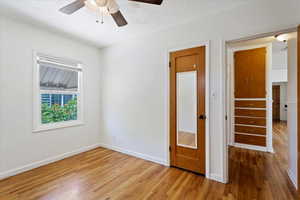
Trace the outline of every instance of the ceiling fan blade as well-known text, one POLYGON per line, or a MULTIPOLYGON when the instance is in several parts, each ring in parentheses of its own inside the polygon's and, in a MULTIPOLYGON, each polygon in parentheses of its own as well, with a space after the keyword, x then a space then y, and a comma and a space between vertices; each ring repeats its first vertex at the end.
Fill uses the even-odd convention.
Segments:
POLYGON ((118 26, 120 27, 124 26, 128 24, 126 20, 120 11, 119 11, 115 13, 112 13, 111 15, 118 26))
POLYGON ((61 12, 69 15, 80 9, 85 6, 85 1, 87 0, 77 0, 72 3, 58 10, 61 12))
POLYGON ((164 0, 128 0, 131 1, 139 2, 151 4, 161 5, 163 1, 164 0))

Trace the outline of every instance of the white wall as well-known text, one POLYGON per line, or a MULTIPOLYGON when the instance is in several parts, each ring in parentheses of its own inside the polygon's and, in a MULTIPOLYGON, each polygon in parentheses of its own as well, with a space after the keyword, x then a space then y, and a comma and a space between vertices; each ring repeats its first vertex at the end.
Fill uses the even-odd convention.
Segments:
POLYGON ((24 23, 0 17, 0 105, 0 170, 0 177, 10 175, 21 170, 25 166, 30 169, 32 163, 38 162, 70 152, 88 148, 99 143, 100 127, 100 108, 99 104, 100 100, 100 69, 99 49, 89 46, 56 33, 52 33, 24 23), (83 71, 84 91, 84 116, 85 124, 82 126, 60 129, 38 133, 32 133, 32 115, 33 109, 32 105, 33 93, 33 50, 56 56, 79 60, 85 64, 83 71))
POLYGON ((287 76, 287 50, 283 50, 284 46, 283 43, 278 44, 277 40, 276 42, 273 42, 274 46, 275 44, 277 48, 273 48, 272 53, 272 72, 271 76, 272 78, 272 82, 286 82, 288 81, 287 76), (280 47, 277 47, 278 46, 280 47))
POLYGON ((288 123, 289 155, 289 174, 296 186, 297 184, 297 40, 293 39, 288 42, 288 80, 289 80, 287 88, 288 108, 287 119, 288 123))
POLYGON ((210 158, 210 175, 215 179, 224 180, 226 172, 223 170, 226 163, 224 156, 224 117, 223 110, 225 89, 223 80, 225 67, 224 62, 222 40, 229 40, 251 35, 278 30, 294 26, 300 22, 299 1, 295 0, 282 1, 267 0, 263 1, 253 1, 236 9, 224 12, 214 16, 205 17, 187 24, 165 30, 158 33, 152 33, 147 36, 132 39, 125 42, 102 50, 101 52, 103 60, 104 71, 102 83, 103 87, 102 100, 101 143, 141 154, 168 164, 168 125, 168 81, 169 71, 167 63, 168 59, 167 50, 201 41, 211 40, 210 71, 210 119, 210 137, 211 141, 210 158))
POLYGON ((288 73, 287 69, 272 69, 271 75, 272 79, 272 82, 287 82, 288 80, 288 73))
POLYGON ((272 60, 272 69, 287 69, 287 50, 281 49, 273 49, 272 60))

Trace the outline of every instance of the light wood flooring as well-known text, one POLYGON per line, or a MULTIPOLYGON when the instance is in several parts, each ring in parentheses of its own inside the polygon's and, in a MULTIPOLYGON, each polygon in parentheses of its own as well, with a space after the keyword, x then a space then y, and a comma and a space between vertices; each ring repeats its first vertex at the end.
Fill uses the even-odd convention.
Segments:
POLYGON ((275 153, 276 158, 279 160, 281 165, 286 169, 288 168, 288 139, 287 126, 287 122, 285 121, 274 121, 273 124, 273 146, 275 153))
MULTIPOLYGON (((156 200, 173 199, 183 200, 187 199, 196 200, 229 200, 233 199, 248 200, 270 200, 274 199, 279 200, 290 200, 297 199, 296 193, 291 183, 288 178, 284 165, 282 165, 286 159, 281 157, 285 152, 272 154, 235 148, 230 148, 229 172, 230 181, 227 185, 206 179, 202 176, 175 168, 171 168, 133 157, 103 148, 99 148, 32 170, 10 178, 0 181, 0 200, 113 200, 117 199, 122 200, 131 199, 135 200, 150 199, 156 200)), ((274 137, 275 152, 278 147, 282 146, 281 137, 274 137)), ((278 133, 274 135, 279 135, 282 129, 278 125, 278 133)))

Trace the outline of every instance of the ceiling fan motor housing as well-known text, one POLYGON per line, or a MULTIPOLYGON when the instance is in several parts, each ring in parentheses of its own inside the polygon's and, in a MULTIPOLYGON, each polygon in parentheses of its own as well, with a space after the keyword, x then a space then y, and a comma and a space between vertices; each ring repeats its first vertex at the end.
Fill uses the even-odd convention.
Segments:
POLYGON ((115 0, 95 0, 95 1, 97 5, 97 6, 102 7, 107 7, 108 10, 110 14, 111 14, 115 13, 119 11, 119 7, 115 0))
POLYGON ((107 5, 108 1, 109 0, 95 0, 96 4, 100 7, 105 7, 107 5))

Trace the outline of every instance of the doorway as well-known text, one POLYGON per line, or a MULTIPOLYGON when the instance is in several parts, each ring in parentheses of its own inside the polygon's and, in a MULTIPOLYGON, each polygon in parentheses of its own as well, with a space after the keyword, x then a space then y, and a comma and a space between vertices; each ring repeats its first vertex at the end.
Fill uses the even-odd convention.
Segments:
POLYGON ((270 68, 270 45, 263 43, 247 43, 246 45, 242 43, 232 44, 228 47, 230 66, 230 77, 227 79, 230 80, 229 97, 230 106, 231 110, 229 119, 230 123, 230 127, 229 144, 236 147, 255 150, 268 151, 272 151, 272 122, 270 114, 272 98, 271 91, 272 84, 269 76, 270 68))
POLYGON ((170 156, 171 166, 187 170, 201 174, 206 174, 206 121, 207 119, 206 112, 206 46, 187 49, 171 52, 170 55, 170 156))
MULTIPOLYGON (((297 32, 293 31, 280 34, 287 39, 279 41, 278 34, 236 41, 227 42, 228 62, 227 97, 228 106, 227 113, 229 114, 228 123, 229 143, 231 154, 231 159, 239 163, 239 159, 232 154, 239 155, 252 156, 255 160, 257 155, 270 161, 284 173, 270 172, 283 177, 291 185, 297 187, 297 180, 299 176, 297 174, 297 153, 298 149, 297 142, 298 138, 297 133, 297 72, 297 46, 297 32), (260 57, 258 53, 255 55, 250 55, 250 51, 257 51, 263 47, 267 50, 266 57, 266 69, 260 72, 259 61, 260 57), (244 99, 235 99, 240 97, 235 92, 240 87, 245 88, 241 90, 248 97, 244 99), (241 71, 243 67, 247 67, 246 72, 239 72, 241 81, 235 76, 237 71, 241 71), (248 90, 253 87, 257 96, 253 96, 248 90), (235 54, 248 53, 241 59, 235 54), (260 75, 266 80, 255 86, 258 81, 261 80, 260 75), (254 76, 247 77, 252 70, 255 70, 254 76), (246 86, 249 82, 248 78, 252 81, 252 86, 246 86), (262 122, 265 117, 265 123, 262 122), (265 138, 265 143, 262 138, 265 138)), ((251 162, 247 162, 248 167, 257 166, 263 168, 267 166, 260 166, 251 162)), ((260 174, 256 172, 253 176, 258 177, 262 177, 266 174, 260 174)))

